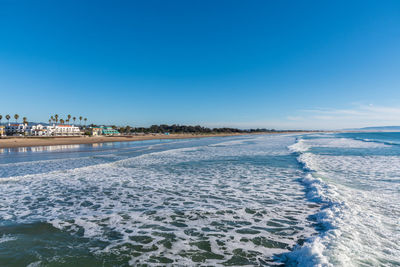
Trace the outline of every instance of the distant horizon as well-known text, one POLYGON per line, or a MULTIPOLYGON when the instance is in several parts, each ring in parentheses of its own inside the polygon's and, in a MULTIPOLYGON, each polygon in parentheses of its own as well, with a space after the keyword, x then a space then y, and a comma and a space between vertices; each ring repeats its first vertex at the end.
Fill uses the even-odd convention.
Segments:
POLYGON ((400 49, 400 1, 337 1, 330 3, 318 1, 297 2, 275 1, 213 1, 191 2, 179 0, 166 1, 100 1, 41 1, 40 5, 33 1, 0 1, 0 91, 2 99, 0 114, 26 114, 29 120, 40 121, 48 116, 49 111, 60 114, 83 114, 94 124, 139 125, 166 124, 199 125, 214 127, 329 130, 368 127, 379 125, 400 125, 400 49))

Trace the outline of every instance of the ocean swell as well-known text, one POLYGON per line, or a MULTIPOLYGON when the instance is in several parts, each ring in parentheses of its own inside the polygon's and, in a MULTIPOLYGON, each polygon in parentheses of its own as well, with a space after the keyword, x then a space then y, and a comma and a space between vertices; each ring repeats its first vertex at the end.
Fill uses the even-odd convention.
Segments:
POLYGON ((337 234, 337 227, 335 222, 335 218, 340 217, 345 205, 334 199, 335 188, 322 180, 318 173, 313 168, 312 157, 306 151, 312 147, 304 139, 298 138, 295 144, 288 147, 290 151, 298 154, 297 158, 305 171, 305 176, 301 181, 306 189, 306 195, 309 201, 317 203, 321 205, 320 211, 311 217, 315 222, 315 227, 319 230, 319 234, 310 238, 301 246, 295 247, 293 251, 283 255, 282 260, 289 266, 334 266, 329 262, 329 258, 324 254, 331 240, 330 239, 335 238, 337 234))
POLYGON ((321 205, 320 211, 312 216, 319 234, 310 238, 301 246, 297 246, 292 252, 286 253, 282 259, 288 266, 358 266, 362 265, 373 266, 399 266, 399 253, 398 222, 399 207, 395 203, 399 196, 395 188, 399 181, 398 177, 400 157, 396 156, 384 156, 373 153, 379 149, 392 149, 386 144, 343 138, 329 138, 298 138, 294 145, 289 146, 290 151, 298 154, 297 160, 303 167, 305 173, 302 183, 305 187, 308 200, 321 205), (368 152, 355 156, 340 155, 339 151, 344 151, 355 148, 361 148, 368 152), (328 147, 336 152, 330 154, 326 152, 320 154, 316 153, 320 147, 324 148, 328 147))

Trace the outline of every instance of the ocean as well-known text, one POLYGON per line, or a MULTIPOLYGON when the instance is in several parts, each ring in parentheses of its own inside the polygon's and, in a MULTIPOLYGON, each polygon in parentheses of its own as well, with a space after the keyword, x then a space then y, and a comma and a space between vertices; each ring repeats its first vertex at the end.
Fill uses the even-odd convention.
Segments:
POLYGON ((0 149, 0 266, 326 266, 400 266, 400 133, 316 133, 312 134, 283 134, 174 140, 165 140, 7 149, 0 149))

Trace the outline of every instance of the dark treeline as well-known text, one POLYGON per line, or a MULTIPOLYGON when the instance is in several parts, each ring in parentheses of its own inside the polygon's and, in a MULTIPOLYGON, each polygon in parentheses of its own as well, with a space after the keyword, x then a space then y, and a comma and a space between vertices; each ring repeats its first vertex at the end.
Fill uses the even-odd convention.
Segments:
POLYGON ((115 129, 119 130, 120 133, 128 134, 135 133, 172 133, 170 134, 179 133, 186 133, 201 134, 224 133, 252 133, 275 132, 281 132, 274 129, 256 128, 258 129, 242 129, 223 127, 225 128, 210 128, 204 127, 197 125, 198 126, 176 125, 177 124, 171 125, 167 125, 163 124, 161 125, 153 125, 149 127, 133 127, 127 126, 123 127, 111 126, 115 129))
MULTIPOLYGON (((176 125, 167 125, 163 124, 161 125, 153 125, 147 128, 141 127, 131 129, 131 131, 135 132, 156 133, 167 133, 165 132, 172 133, 202 133, 206 134, 215 133, 238 133, 247 132, 244 130, 242 130, 234 128, 210 128, 204 127, 197 125, 198 126, 176 125)), ((265 129, 257 129, 260 131, 268 131, 265 129)))

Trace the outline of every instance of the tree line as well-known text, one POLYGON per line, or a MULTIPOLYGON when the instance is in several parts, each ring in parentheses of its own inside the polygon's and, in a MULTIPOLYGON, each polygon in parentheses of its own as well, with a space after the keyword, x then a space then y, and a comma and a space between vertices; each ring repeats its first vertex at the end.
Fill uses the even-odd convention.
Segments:
POLYGON ((86 126, 87 118, 82 118, 84 117, 80 116, 78 118, 74 116, 72 117, 69 113, 66 118, 67 119, 59 118, 61 117, 57 114, 50 116, 49 120, 49 124, 53 123, 58 124, 59 121, 61 123, 59 124, 70 123, 71 119, 72 119, 74 124, 77 119, 79 119, 80 122, 79 125, 82 126, 82 119, 85 123, 85 127, 86 126))
MULTIPOLYGON (((75 125, 75 121, 78 119, 79 119, 81 127, 82 125, 82 119, 84 122, 86 127, 87 120, 86 116, 85 118, 81 116, 77 117, 72 117, 71 115, 67 115, 65 119, 61 118, 58 114, 56 114, 52 116, 48 119, 49 125, 53 123, 57 124, 60 123, 60 124, 69 123, 71 120, 72 119, 75 125)), ((4 117, 7 121, 8 124, 10 122, 11 116, 8 114, 4 116, 4 117)), ((20 118, 19 114, 15 114, 13 117, 14 117, 16 123, 18 123, 18 119, 20 118)), ((23 120, 22 123, 27 124, 28 124, 28 120, 27 117, 23 117, 22 120, 23 120)), ((3 116, 3 115, 0 114, 0 126, 3 118, 3 116)))
MULTIPOLYGON (((180 125, 174 124, 172 125, 163 124, 159 125, 153 125, 149 127, 136 127, 126 126, 124 127, 112 126, 112 128, 117 130, 121 133, 129 134, 140 133, 168 133, 175 134, 173 133, 185 134, 183 133, 190 134, 202 134, 225 133, 251 133, 274 132, 278 132, 274 129, 267 129, 263 128, 251 129, 241 129, 225 127, 221 128, 211 128, 205 127, 198 125, 194 126, 186 125, 180 125)), ((96 125, 91 125, 92 127, 96 127, 96 125)))
MULTIPOLYGON (((20 116, 18 115, 20 114, 16 114, 13 116, 16 122, 17 124, 18 122, 18 120, 20 116)), ((6 114, 4 118, 7 120, 8 124, 10 119, 11 119, 11 117, 8 113, 7 116, 6 114)), ((27 117, 23 117, 23 123, 27 123, 26 124, 28 123, 27 117)), ((1 122, 3 118, 3 117, 4 116, 0 115, 0 124, 1 126, 1 122)))

